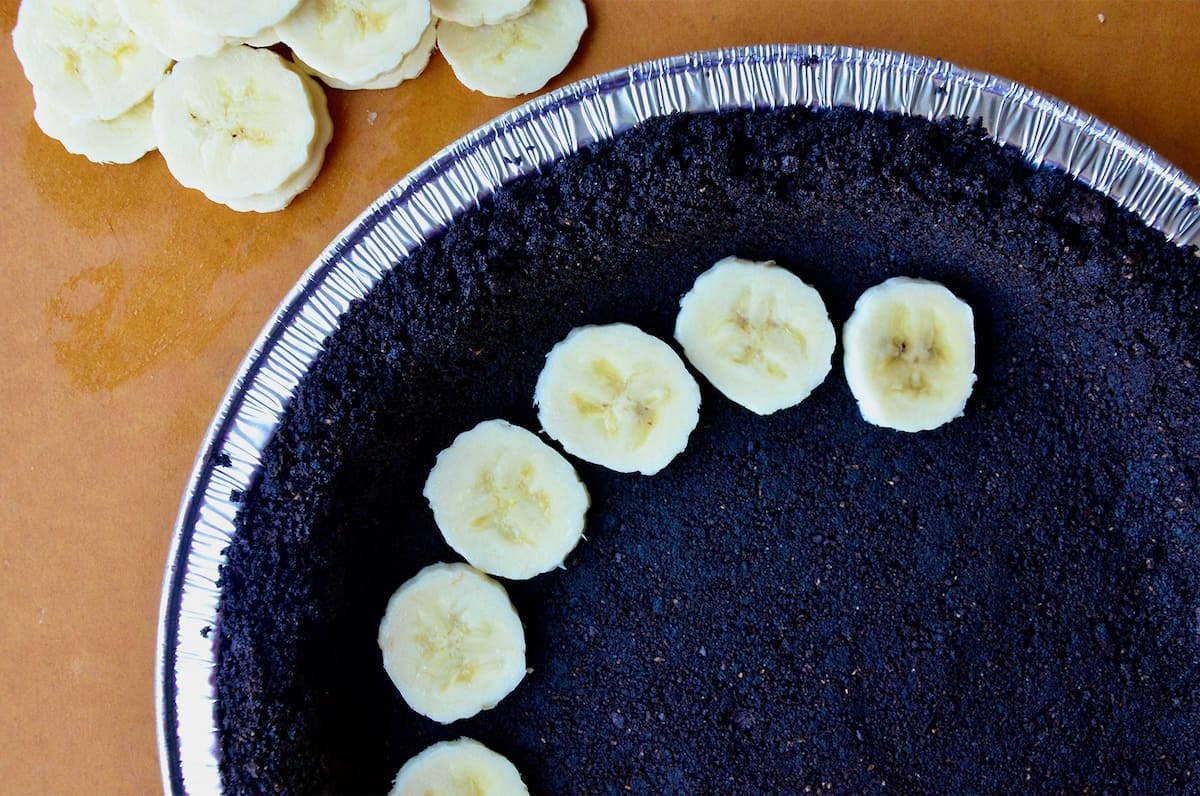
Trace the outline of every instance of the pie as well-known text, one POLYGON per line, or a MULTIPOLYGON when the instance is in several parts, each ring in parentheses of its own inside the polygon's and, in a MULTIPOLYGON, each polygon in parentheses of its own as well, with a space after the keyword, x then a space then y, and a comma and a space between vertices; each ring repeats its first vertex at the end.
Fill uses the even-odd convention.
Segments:
POLYGON ((385 792, 401 764, 433 742, 468 735, 511 759, 533 793, 998 792, 1179 792, 1200 783, 1200 279, 1195 258, 1104 196, 1051 168, 1036 168, 965 120, 794 108, 659 117, 506 186, 395 267, 346 313, 289 405, 242 507, 222 575, 216 692, 223 783, 229 792, 385 792), (778 262, 819 290, 839 331, 863 290, 897 274, 940 281, 975 310, 978 380, 964 416, 932 431, 903 434, 863 422, 845 382, 839 345, 831 374, 801 405, 762 418, 727 399, 702 380, 700 422, 683 454, 652 478, 574 462, 592 497, 585 537, 560 571, 505 584, 527 628, 529 675, 497 708, 444 727, 409 711, 383 670, 375 636, 389 594, 425 565, 454 558, 420 493, 436 454, 461 432, 493 417, 538 431, 532 391, 547 351, 578 325, 626 322, 668 341, 681 298, 699 274, 727 255, 778 262))

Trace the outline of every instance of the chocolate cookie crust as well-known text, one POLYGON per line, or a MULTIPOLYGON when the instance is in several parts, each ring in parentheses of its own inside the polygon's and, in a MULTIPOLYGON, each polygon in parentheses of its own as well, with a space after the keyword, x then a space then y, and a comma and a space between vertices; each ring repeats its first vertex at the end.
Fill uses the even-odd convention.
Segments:
POLYGON ((230 793, 385 791, 401 763, 430 743, 467 734, 511 758, 533 792, 1170 792, 1196 789, 1200 750, 1200 282, 1196 260, 1097 193, 989 141, 976 125, 842 111, 788 110, 660 118, 506 187, 399 266, 347 314, 290 405, 244 505, 222 574, 217 685, 223 780, 230 793), (527 627, 530 675, 498 708, 444 728, 409 711, 384 674, 374 637, 388 595, 425 564, 456 558, 442 542, 420 489, 437 452, 463 430, 495 416, 536 430, 531 393, 546 352, 578 324, 628 322, 669 340, 680 297, 699 273, 727 254, 778 261, 819 289, 839 329, 862 290, 898 273, 942 281, 976 311, 979 381, 963 419, 915 436, 873 427, 861 421, 841 373, 839 348, 831 376, 800 406, 762 419, 704 385, 701 421, 686 452, 658 476, 621 475, 576 462, 593 500, 586 537, 561 570, 507 587, 527 627))

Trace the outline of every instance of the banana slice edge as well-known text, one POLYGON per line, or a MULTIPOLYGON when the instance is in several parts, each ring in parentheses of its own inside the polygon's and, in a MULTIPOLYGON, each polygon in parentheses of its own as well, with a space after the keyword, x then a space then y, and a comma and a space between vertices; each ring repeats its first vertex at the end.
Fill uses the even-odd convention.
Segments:
POLYGON ((864 419, 873 424, 905 432, 930 431, 963 415, 976 381, 974 315, 970 306, 939 282, 902 276, 891 278, 864 291, 843 328, 844 368, 846 379, 864 419))
POLYGON ((422 490, 445 541, 471 565, 488 574, 509 579, 527 579, 559 567, 582 538, 590 497, 572 464, 532 432, 503 420, 487 420, 458 435, 451 444, 440 452, 422 490))

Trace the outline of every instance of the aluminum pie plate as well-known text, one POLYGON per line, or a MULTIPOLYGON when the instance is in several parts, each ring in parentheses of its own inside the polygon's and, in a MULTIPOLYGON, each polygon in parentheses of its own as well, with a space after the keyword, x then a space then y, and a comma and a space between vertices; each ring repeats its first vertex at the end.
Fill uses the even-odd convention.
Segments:
POLYGON ((164 787, 167 792, 205 794, 221 791, 215 700, 219 568, 232 535, 238 506, 230 495, 247 490, 292 394, 351 302, 365 295, 383 274, 500 186, 593 143, 609 139, 649 118, 674 113, 799 105, 816 107, 849 106, 869 111, 891 111, 929 118, 960 117, 979 119, 995 141, 1016 146, 1031 163, 1055 165, 1128 208, 1180 246, 1200 244, 1200 187, 1153 151, 1071 105, 1012 82, 937 60, 887 51, 828 46, 772 45, 703 52, 643 63, 581 81, 527 103, 453 143, 402 180, 370 206, 320 255, 285 299, 244 359, 203 441, 176 521, 163 585, 156 666, 157 731, 164 787))

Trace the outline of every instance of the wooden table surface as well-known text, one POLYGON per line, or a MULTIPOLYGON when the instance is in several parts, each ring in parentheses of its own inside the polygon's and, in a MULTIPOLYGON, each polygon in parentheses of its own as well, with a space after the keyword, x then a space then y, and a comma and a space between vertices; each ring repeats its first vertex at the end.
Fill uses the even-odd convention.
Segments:
MULTIPOLYGON (((129 166, 95 166, 42 135, 32 120, 32 95, 6 37, 0 50, 0 196, 3 249, 3 307, 0 311, 0 732, 0 792, 150 794, 161 787, 156 749, 153 674, 160 588, 171 530, 199 442, 237 365, 285 293, 326 244, 392 183, 451 141, 518 103, 474 94, 458 84, 439 55, 420 79, 383 92, 328 92, 336 131, 317 184, 280 214, 237 214, 175 184, 156 152, 129 166)), ((574 61, 553 86, 641 60, 715 47, 772 42, 831 43, 911 51, 1011 78, 1074 103, 1154 148, 1194 178, 1200 177, 1200 2, 868 0, 747 0, 735 3, 688 0, 587 0, 591 26, 574 61)), ((18 0, 0 0, 0 26, 7 34, 15 23, 18 0)))

